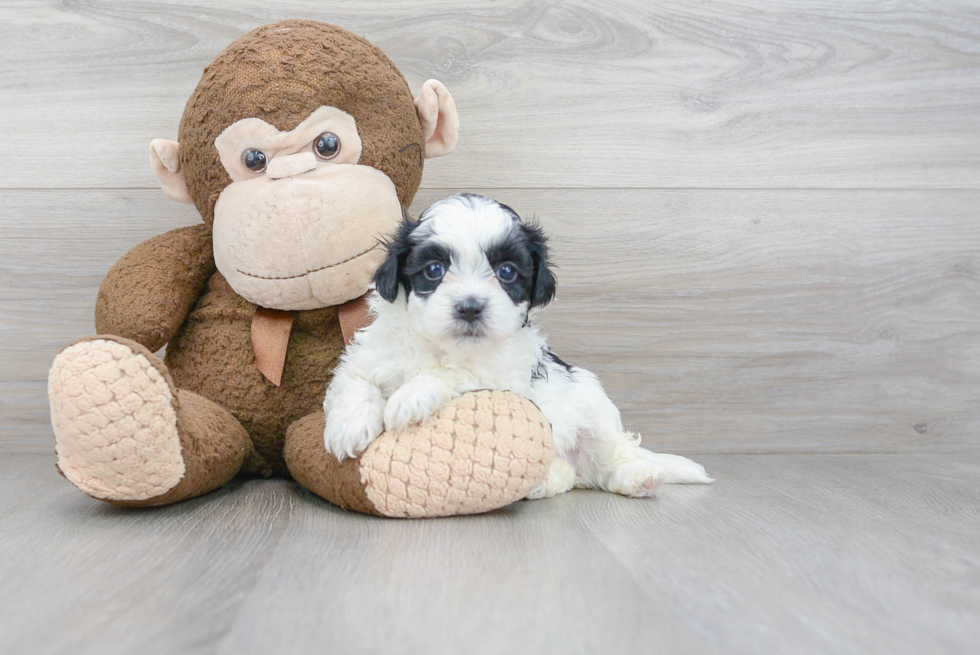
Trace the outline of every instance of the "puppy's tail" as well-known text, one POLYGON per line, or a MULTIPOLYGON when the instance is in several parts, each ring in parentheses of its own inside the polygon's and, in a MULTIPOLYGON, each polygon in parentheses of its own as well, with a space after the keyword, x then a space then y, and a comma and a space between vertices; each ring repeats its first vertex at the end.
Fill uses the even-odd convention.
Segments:
POLYGON ((671 454, 664 454, 654 453, 646 449, 640 448, 643 457, 661 466, 665 472, 665 483, 672 483, 711 484, 714 480, 706 472, 703 466, 685 457, 671 454))

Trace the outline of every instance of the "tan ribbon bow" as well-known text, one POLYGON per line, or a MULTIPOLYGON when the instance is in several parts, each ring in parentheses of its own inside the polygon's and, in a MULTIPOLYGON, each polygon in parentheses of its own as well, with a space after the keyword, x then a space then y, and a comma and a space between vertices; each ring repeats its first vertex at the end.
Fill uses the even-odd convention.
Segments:
MULTIPOLYGON (((251 325, 251 339, 256 365, 263 375, 275 385, 280 387, 292 326, 297 312, 277 310, 257 306, 251 325)), ((338 316, 345 344, 350 344, 356 331, 365 327, 372 322, 366 299, 368 294, 338 306, 338 316)))

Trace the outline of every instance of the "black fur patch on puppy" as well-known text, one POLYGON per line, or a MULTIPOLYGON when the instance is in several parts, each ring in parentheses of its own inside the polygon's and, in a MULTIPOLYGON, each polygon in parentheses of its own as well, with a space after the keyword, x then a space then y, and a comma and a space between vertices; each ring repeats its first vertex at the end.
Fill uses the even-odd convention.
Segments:
POLYGON ((530 308, 544 306, 553 300, 556 292, 556 279, 551 269, 552 265, 548 257, 547 239, 542 229, 533 219, 526 222, 507 205, 491 200, 514 219, 514 228, 505 239, 489 248, 486 253, 489 263, 495 272, 500 265, 509 262, 515 266, 519 274, 518 279, 510 283, 501 281, 501 285, 515 303, 528 302, 530 308))
POLYGON ((426 267, 433 262, 437 262, 443 265, 445 272, 449 270, 451 263, 451 254, 448 248, 441 244, 433 242, 427 242, 413 247, 408 255, 404 264, 403 275, 407 280, 406 287, 406 292, 413 292, 420 296, 427 296, 434 292, 441 282, 443 278, 433 280, 426 276, 425 271, 426 267))
POLYGON ((571 374, 572 366, 564 361, 552 351, 548 349, 544 351, 544 356, 548 358, 553 362, 564 369, 567 373, 571 374))
POLYGON ((548 366, 545 360, 549 360, 563 370, 566 377, 572 378, 572 366, 564 361, 548 348, 541 350, 541 357, 533 369, 531 376, 532 381, 546 379, 548 379, 548 366))
POLYGON ((522 230, 518 227, 519 223, 515 223, 515 227, 504 240, 495 243, 486 250, 485 254, 491 267, 495 272, 503 265, 508 263, 514 266, 517 273, 517 278, 511 282, 506 282, 498 278, 498 281, 515 305, 525 302, 530 303, 534 285, 535 265, 527 240, 522 230))
POLYGON ((556 279, 551 269, 552 265, 548 257, 547 239, 544 235, 543 231, 537 223, 531 222, 520 222, 520 229, 524 234, 529 252, 534 264, 534 272, 533 283, 531 292, 530 307, 538 307, 546 305, 554 299, 556 291, 556 279))
POLYGON ((385 301, 394 302, 397 297, 399 285, 404 285, 407 294, 411 290, 410 281, 404 272, 406 260, 413 247, 411 239, 412 234, 419 224, 409 218, 406 213, 393 238, 384 244, 387 252, 387 257, 374 275, 374 282, 378 293, 385 301))

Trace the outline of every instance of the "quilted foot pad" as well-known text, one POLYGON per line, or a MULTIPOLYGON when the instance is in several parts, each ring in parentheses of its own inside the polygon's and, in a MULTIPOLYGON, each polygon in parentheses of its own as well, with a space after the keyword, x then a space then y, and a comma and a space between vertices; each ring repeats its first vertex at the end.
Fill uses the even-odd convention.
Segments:
POLYGON ((115 501, 146 500, 161 495, 176 486, 185 473, 177 425, 176 403, 168 380, 147 356, 120 342, 104 339, 94 339, 70 345, 57 356, 49 374, 49 397, 59 467, 66 478, 87 494, 99 499, 115 501))
POLYGON ((466 394, 443 408, 421 425, 414 425, 401 433, 385 433, 375 440, 360 457, 362 482, 367 497, 381 515, 393 517, 433 517, 486 512, 523 498, 535 488, 546 475, 554 452, 550 426, 542 413, 532 402, 515 394, 499 391, 479 391, 466 394))

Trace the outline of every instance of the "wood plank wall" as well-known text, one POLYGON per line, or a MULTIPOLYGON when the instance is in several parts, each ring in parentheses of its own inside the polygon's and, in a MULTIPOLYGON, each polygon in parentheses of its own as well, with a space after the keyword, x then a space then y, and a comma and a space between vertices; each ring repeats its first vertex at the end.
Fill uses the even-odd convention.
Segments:
POLYGON ((413 211, 457 190, 482 191, 538 218, 552 236, 560 274, 559 299, 542 317, 554 347, 564 358, 598 372, 627 419, 650 447, 686 452, 959 452, 977 449, 980 420, 980 2, 649 2, 642 0, 564 3, 516 0, 482 3, 449 0, 440 2, 142 2, 0 3, 0 293, 0 451, 48 451, 53 447, 45 400, 46 370, 59 347, 93 331, 92 309, 99 281, 113 261, 142 239, 199 220, 190 208, 168 201, 157 188, 147 165, 147 144, 154 137, 175 138, 182 107, 204 67, 229 41, 254 26, 292 16, 331 21, 367 37, 393 57, 415 90, 430 76, 448 85, 461 111, 461 141, 451 156, 429 162, 413 211))

